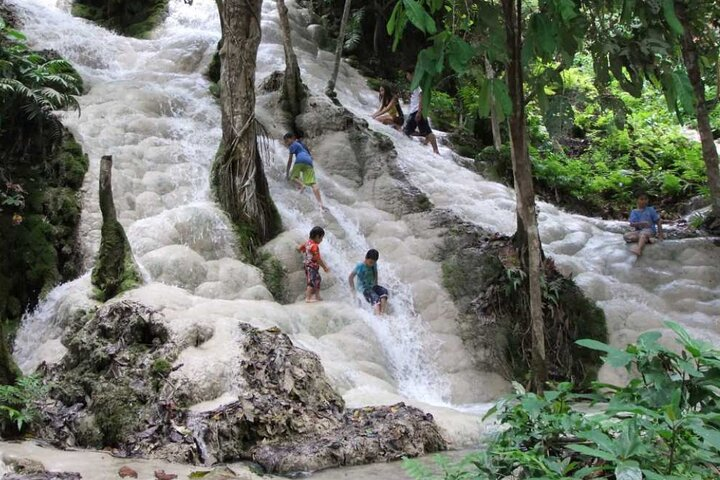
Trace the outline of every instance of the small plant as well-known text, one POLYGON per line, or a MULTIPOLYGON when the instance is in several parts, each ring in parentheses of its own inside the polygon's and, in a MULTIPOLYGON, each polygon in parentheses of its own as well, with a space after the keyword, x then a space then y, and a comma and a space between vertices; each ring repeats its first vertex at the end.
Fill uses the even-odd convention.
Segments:
POLYGON ((694 229, 696 229, 696 230, 701 228, 705 222, 706 218, 703 214, 699 213, 695 213, 690 217, 689 222, 690 226, 694 229))
POLYGON ((635 343, 622 350, 594 340, 579 340, 578 345, 605 353, 605 362, 614 368, 624 368, 634 377, 624 386, 595 384, 589 393, 578 394, 571 383, 561 383, 541 396, 525 391, 521 385, 514 383, 515 393, 501 400, 487 415, 495 414, 503 429, 489 440, 484 452, 472 455, 456 464, 443 459, 433 471, 415 461, 406 461, 406 470, 414 479, 473 480, 493 480, 501 478, 519 478, 553 480, 570 479, 657 480, 717 480, 720 470, 720 371, 720 352, 711 345, 695 340, 678 324, 667 322, 666 326, 675 332, 682 350, 678 353, 660 344, 660 332, 643 333, 635 343), (596 407, 597 413, 581 413, 580 405, 596 407))
POLYGON ((21 433, 30 425, 38 419, 38 410, 35 403, 46 395, 47 389, 38 376, 26 376, 18 379, 14 385, 0 385, 0 431, 5 435, 9 433, 21 433))

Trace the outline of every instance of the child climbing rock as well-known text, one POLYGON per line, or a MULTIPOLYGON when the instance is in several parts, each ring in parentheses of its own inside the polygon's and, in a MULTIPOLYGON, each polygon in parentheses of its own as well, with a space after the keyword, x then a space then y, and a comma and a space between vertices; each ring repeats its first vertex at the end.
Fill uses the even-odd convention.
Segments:
POLYGON ((314 194, 321 208, 325 210, 321 197, 320 191, 316 181, 312 157, 308 149, 298 138, 294 133, 286 133, 282 139, 290 151, 286 171, 286 178, 295 182, 298 186, 298 190, 301 191, 307 186, 311 187, 314 194), (293 154, 296 158, 293 166, 293 154))
POLYGON ((321 277, 319 271, 321 266, 326 273, 330 270, 320 256, 319 245, 324 238, 325 232, 322 227, 316 226, 311 229, 309 236, 309 240, 298 247, 298 251, 304 254, 304 258, 303 262, 306 276, 306 302, 311 303, 321 301, 320 294, 321 277))
POLYGON ((349 276, 348 280, 351 288, 354 293, 355 287, 354 280, 356 276, 358 280, 358 290, 362 292, 366 300, 371 304, 376 315, 381 315, 385 313, 387 306, 388 290, 378 284, 378 277, 377 262, 379 258, 379 252, 374 249, 370 249, 367 253, 364 261, 357 264, 354 270, 349 276))

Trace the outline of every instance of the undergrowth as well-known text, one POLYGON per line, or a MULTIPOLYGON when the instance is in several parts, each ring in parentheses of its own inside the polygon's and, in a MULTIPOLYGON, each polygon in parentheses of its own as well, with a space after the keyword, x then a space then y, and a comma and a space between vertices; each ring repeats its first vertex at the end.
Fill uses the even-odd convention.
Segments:
POLYGON ((588 393, 575 393, 572 383, 559 383, 542 396, 527 392, 515 382, 515 392, 498 402, 486 415, 495 415, 502 428, 489 439, 483 450, 454 463, 439 456, 434 468, 427 467, 415 460, 406 460, 405 469, 415 480, 487 480, 504 478, 546 480, 574 479, 657 480, 710 480, 720 477, 720 352, 711 345, 694 339, 678 324, 667 322, 666 326, 675 332, 680 349, 663 346, 660 332, 646 332, 623 350, 592 340, 579 340, 579 345, 605 354, 605 363, 616 368, 624 368, 634 377, 625 387, 596 383, 588 393))

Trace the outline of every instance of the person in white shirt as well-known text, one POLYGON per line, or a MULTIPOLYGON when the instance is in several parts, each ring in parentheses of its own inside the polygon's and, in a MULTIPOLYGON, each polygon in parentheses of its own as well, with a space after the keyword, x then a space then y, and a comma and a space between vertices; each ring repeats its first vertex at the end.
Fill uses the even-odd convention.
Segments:
MULTIPOLYGON (((436 138, 427 120, 422 113, 422 90, 419 86, 411 93, 410 109, 410 113, 404 127, 404 133, 409 136, 413 135, 419 129, 419 135, 425 137, 425 144, 430 143, 435 153, 439 154, 436 138)), ((414 73, 414 69, 406 70, 406 77, 408 81, 412 81, 414 73)))

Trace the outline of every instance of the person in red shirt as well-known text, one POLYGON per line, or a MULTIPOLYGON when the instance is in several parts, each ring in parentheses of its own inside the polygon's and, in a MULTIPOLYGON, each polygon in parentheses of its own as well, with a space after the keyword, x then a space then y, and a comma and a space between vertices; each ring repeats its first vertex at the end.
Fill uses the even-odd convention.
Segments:
POLYGON ((309 240, 298 247, 298 251, 302 253, 304 257, 303 261, 306 277, 307 286, 306 289, 306 302, 311 303, 321 301, 320 292, 321 277, 319 271, 321 266, 325 272, 329 272, 329 269, 323 260, 320 255, 319 246, 324 237, 325 232, 322 227, 316 226, 311 229, 309 236, 309 240))

